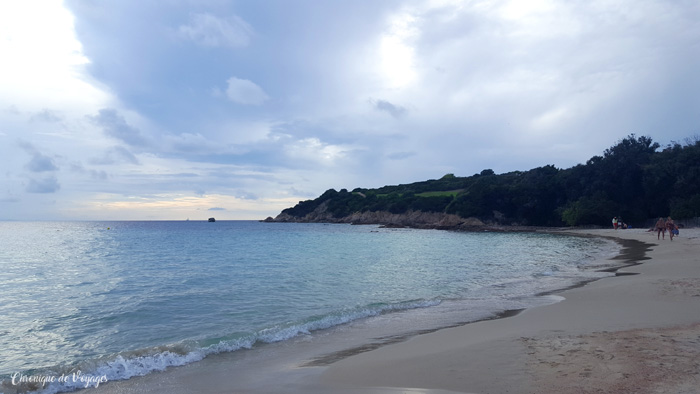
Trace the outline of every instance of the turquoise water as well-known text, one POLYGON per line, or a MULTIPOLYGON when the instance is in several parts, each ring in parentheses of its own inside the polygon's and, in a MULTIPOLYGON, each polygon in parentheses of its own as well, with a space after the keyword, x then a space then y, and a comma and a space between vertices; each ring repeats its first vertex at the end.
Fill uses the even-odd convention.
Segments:
MULTIPOLYGON (((115 381, 201 360, 208 355, 280 341, 362 319, 399 312, 431 311, 445 319, 439 325, 481 319, 515 306, 524 308, 533 295, 603 275, 586 268, 594 256, 613 253, 617 246, 606 240, 531 233, 463 233, 431 230, 383 229, 373 226, 273 223, 246 221, 212 222, 0 222, 0 378, 7 380, 18 373, 27 376, 57 376, 78 371, 115 381)), ((46 392, 73 390, 78 384, 52 383, 46 392)))

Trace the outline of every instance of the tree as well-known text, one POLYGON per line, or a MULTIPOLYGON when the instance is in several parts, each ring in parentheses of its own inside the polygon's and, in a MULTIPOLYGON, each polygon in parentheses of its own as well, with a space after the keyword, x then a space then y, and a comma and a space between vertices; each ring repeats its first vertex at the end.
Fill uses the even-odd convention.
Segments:
POLYGON ((563 210, 561 215, 564 222, 570 226, 585 225, 606 225, 609 220, 616 215, 617 206, 614 202, 610 200, 604 192, 598 192, 592 196, 584 196, 571 203, 563 210))
POLYGON ((584 164, 561 170, 549 165, 525 171, 516 171, 497 175, 490 168, 468 177, 458 177, 451 173, 440 178, 407 184, 385 186, 375 189, 356 188, 352 191, 330 189, 314 200, 301 201, 294 207, 282 211, 300 219, 327 201, 328 210, 336 218, 343 218, 355 212, 380 211, 403 213, 409 210, 453 213, 465 217, 477 217, 487 221, 536 225, 559 225, 563 222, 572 225, 606 225, 613 216, 622 216, 627 223, 642 224, 647 218, 672 215, 679 219, 700 215, 700 138, 686 140, 685 144, 674 143, 658 152, 659 144, 644 136, 640 137, 631 134, 604 151, 602 155, 593 156, 584 164))

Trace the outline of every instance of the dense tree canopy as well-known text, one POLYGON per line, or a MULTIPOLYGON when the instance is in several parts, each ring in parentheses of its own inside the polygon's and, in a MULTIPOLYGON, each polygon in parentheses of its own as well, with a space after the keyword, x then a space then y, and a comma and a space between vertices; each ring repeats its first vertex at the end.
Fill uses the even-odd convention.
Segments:
POLYGON ((563 170, 550 165, 529 170, 498 174, 489 168, 469 177, 458 177, 453 174, 447 174, 439 179, 372 189, 357 188, 352 191, 330 189, 314 200, 304 201, 282 212, 295 217, 303 217, 324 203, 335 218, 342 218, 355 212, 376 211, 388 211, 394 213, 403 213, 410 210, 416 211, 453 213, 465 218, 475 217, 488 222, 529 225, 606 225, 614 215, 622 218, 629 223, 640 224, 650 218, 670 215, 679 219, 700 216, 700 139, 694 138, 681 143, 673 143, 663 149, 649 137, 636 137, 633 133, 603 152, 603 156, 594 156, 585 163, 563 170))

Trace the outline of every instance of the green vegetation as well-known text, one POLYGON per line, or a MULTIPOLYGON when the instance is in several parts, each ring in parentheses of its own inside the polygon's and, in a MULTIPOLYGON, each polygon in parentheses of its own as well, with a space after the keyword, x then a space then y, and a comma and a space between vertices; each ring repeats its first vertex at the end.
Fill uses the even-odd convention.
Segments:
POLYGON ((558 169, 550 165, 529 170, 498 174, 488 168, 470 177, 458 177, 453 174, 448 174, 439 179, 371 189, 358 188, 351 191, 330 189, 314 200, 303 201, 292 208, 285 209, 282 213, 301 218, 327 201, 327 211, 338 219, 356 212, 379 211, 402 213, 409 211, 440 212, 456 214, 464 218, 475 217, 488 222, 511 224, 554 226, 563 225, 607 225, 613 216, 622 216, 627 223, 640 224, 650 218, 670 215, 678 219, 700 216, 700 138, 689 139, 683 143, 673 143, 663 149, 648 137, 636 137, 633 133, 605 151, 602 156, 595 156, 586 162, 568 169, 558 169))
POLYGON ((440 197, 445 196, 454 197, 459 194, 462 190, 463 189, 457 189, 459 190, 445 191, 438 191, 424 192, 415 194, 415 196, 420 197, 440 197))

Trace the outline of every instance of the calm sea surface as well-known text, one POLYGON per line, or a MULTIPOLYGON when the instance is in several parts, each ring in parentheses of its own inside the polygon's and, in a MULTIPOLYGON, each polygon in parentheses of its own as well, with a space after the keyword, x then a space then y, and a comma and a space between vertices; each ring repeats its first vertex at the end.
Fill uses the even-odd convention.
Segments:
MULTIPOLYGON (((374 226, 268 223, 246 221, 192 222, 0 222, 0 381, 25 376, 59 376, 79 371, 115 381, 201 360, 208 355, 282 341, 354 321, 398 314, 413 314, 440 326, 486 318, 507 309, 523 308, 543 301, 533 295, 604 275, 586 266, 596 257, 613 255, 619 247, 606 240, 531 233, 463 233, 431 230, 383 229, 374 226)), ((53 382, 45 392, 72 390, 81 385, 73 382, 53 382)))

